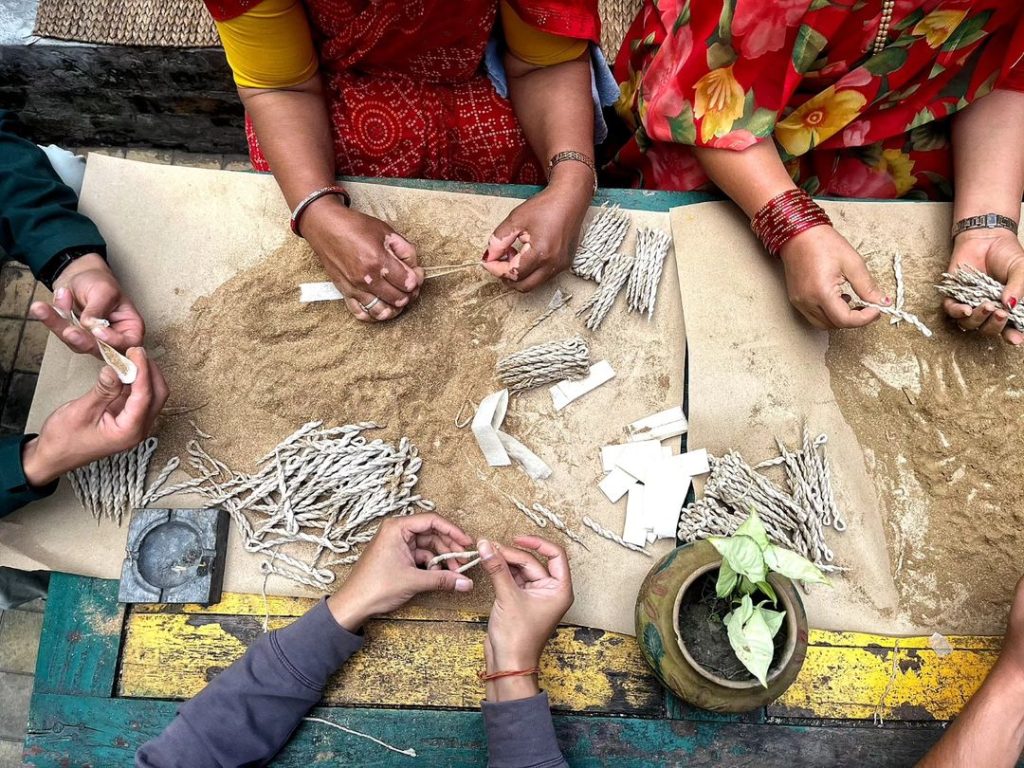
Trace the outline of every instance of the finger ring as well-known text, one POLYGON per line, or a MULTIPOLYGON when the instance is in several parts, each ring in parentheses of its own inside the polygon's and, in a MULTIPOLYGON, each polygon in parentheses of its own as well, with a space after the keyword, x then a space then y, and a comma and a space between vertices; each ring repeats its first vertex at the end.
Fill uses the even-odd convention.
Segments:
POLYGON ((380 298, 375 296, 372 301, 365 305, 360 304, 360 305, 364 311, 369 312, 376 304, 380 302, 380 298))

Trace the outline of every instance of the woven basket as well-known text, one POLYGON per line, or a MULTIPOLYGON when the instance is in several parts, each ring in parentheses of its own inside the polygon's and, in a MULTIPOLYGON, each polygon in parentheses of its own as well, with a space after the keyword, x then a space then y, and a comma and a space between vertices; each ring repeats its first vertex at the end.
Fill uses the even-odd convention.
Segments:
POLYGON ((643 0, 599 0, 598 4, 602 23, 602 37, 601 41, 602 49, 610 64, 614 62, 626 33, 643 4, 643 0))
POLYGON ((187 47, 212 47, 220 45, 213 21, 201 0, 39 0, 34 34, 44 37, 90 43, 135 46, 187 47))

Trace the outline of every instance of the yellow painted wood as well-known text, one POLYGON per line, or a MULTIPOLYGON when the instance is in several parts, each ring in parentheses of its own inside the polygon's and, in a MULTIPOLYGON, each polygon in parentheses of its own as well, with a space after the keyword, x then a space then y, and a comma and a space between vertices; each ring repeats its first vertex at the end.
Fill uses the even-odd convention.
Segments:
MULTIPOLYGON (((476 675, 483 667, 484 622, 389 619, 370 623, 363 651, 353 657, 330 683, 324 697, 325 704, 478 708, 484 689, 476 675)), ((130 617, 122 654, 119 691, 122 696, 184 699, 201 691, 211 675, 243 655, 247 645, 261 632, 259 616, 225 616, 182 613, 136 612, 130 617)), ((632 637, 562 626, 549 644, 542 662, 541 681, 555 707, 572 711, 592 711, 658 715, 662 713, 663 693, 646 666, 632 637)), ((292 618, 271 616, 271 629, 287 625, 292 618)))
POLYGON ((930 648, 928 637, 897 638, 865 634, 812 631, 805 663, 795 684, 767 710, 769 715, 783 717, 810 717, 848 719, 923 720, 947 720, 956 715, 979 686, 997 657, 1002 638, 959 636, 947 637, 954 651, 943 657, 930 648))

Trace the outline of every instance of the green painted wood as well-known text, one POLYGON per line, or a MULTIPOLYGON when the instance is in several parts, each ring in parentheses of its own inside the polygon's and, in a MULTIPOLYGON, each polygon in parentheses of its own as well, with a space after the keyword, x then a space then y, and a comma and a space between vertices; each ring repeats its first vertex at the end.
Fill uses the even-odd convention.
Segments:
POLYGON ((60 693, 108 697, 112 695, 124 620, 123 606, 117 604, 118 582, 53 572, 51 578, 36 669, 35 691, 41 693, 60 693))
MULTIPOLYGON (((567 759, 573 767, 613 765, 625 768, 646 768, 652 765, 683 765, 693 768, 755 765, 759 768, 789 768, 807 766, 894 768, 914 764, 941 735, 941 728, 906 728, 837 726, 807 727, 788 725, 555 715, 556 730, 567 759)), ((478 712, 335 708, 314 710, 313 714, 375 736, 400 747, 416 749, 421 759, 416 761, 385 751, 372 743, 317 724, 305 723, 272 765, 284 768, 307 768, 314 762, 318 765, 395 766, 410 765, 464 767, 485 765, 486 745, 481 716, 478 712)), ((25 763, 38 768, 64 768, 68 766, 131 766, 135 748, 160 732, 175 714, 175 702, 35 694, 26 739, 25 763)))

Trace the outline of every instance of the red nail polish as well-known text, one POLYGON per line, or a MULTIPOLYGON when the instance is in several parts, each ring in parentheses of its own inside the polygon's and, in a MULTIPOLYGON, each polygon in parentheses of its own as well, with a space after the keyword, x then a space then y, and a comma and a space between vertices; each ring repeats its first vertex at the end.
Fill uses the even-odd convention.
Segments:
POLYGON ((1018 303, 1018 299, 1012 296, 1008 298, 1007 303, 1008 307, 1012 310, 1016 307, 1018 303))

